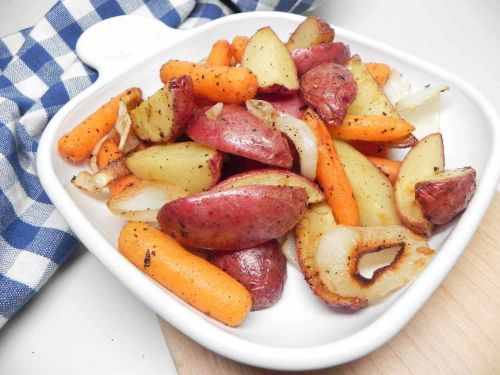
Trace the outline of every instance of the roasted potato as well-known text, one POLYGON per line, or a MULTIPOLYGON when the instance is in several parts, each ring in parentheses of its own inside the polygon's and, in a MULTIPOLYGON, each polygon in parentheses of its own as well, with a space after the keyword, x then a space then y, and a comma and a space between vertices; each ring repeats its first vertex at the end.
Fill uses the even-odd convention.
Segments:
POLYGON ((392 117, 400 117, 394 107, 387 98, 382 88, 377 83, 357 54, 347 62, 346 67, 352 74, 358 88, 356 97, 349 108, 348 113, 354 115, 384 115, 392 117))
POLYGON ((326 124, 331 125, 337 125, 341 124, 351 103, 355 100, 357 93, 357 87, 351 72, 342 66, 334 63, 324 63, 310 70, 300 78, 300 90, 304 100, 307 104, 318 112, 326 124))
POLYGON ((327 232, 335 226, 335 221, 330 208, 327 203, 323 202, 311 206, 306 212, 301 220, 295 229, 296 239, 297 255, 300 267, 307 282, 315 295, 330 306, 341 309, 356 310, 365 306, 367 301, 359 298, 343 297, 329 290, 319 277, 318 270, 315 263, 315 256, 321 236, 327 232))
POLYGON ((265 101, 269 103, 278 111, 285 114, 301 119, 307 108, 306 104, 302 98, 299 93, 296 93, 292 95, 266 94, 259 95, 256 99, 265 101))
POLYGON ((285 46, 291 51, 299 48, 303 48, 333 41, 335 36, 334 30, 331 27, 327 22, 317 17, 311 16, 305 19, 296 29, 291 35, 285 46))
POLYGON ((263 243, 283 235, 295 226, 302 216, 307 206, 307 194, 304 188, 294 187, 262 186, 252 185, 202 193, 175 200, 164 205, 159 212, 158 221, 163 231, 171 236, 184 245, 208 249, 230 251, 246 249, 263 243))
POLYGON ((402 162, 400 168, 397 180, 395 184, 395 190, 396 206, 402 222, 409 228, 416 233, 429 236, 434 228, 434 224, 425 217, 419 204, 415 199, 415 186, 418 182, 423 181, 430 180, 444 170, 444 151, 442 137, 440 133, 434 133, 421 140, 416 146, 411 149, 402 162))
POLYGON ((254 185, 288 186, 302 187, 306 190, 308 197, 308 204, 315 203, 325 200, 324 196, 320 188, 315 183, 304 177, 295 173, 284 170, 276 169, 265 169, 263 170, 256 170, 235 175, 221 182, 212 189, 215 190, 219 190, 241 186, 254 185))
POLYGON ((126 158, 126 165, 131 172, 142 180, 153 180, 169 182, 183 188, 187 193, 192 194, 207 190, 216 184, 220 180, 222 161, 222 154, 217 150, 200 144, 195 142, 180 142, 171 144, 152 146, 140 151, 133 153, 126 158))
POLYGON ((242 107, 225 104, 216 118, 209 113, 207 107, 199 110, 192 122, 188 126, 186 132, 189 137, 196 141, 225 152, 255 160, 267 164, 285 168, 291 168, 293 160, 287 140, 281 132, 271 129, 254 116, 249 113, 242 107))
POLYGON ((220 251, 214 251, 210 253, 209 261, 233 277, 247 288, 252 297, 252 311, 268 308, 278 302, 281 297, 286 278, 286 259, 280 249, 276 240, 273 240, 249 249, 234 252, 220 251))
POLYGON ((353 147, 346 143, 341 141, 335 140, 335 146, 343 165, 353 191, 359 210, 359 226, 379 226, 401 224, 395 205, 394 192, 394 188, 386 175, 363 155, 353 147))
POLYGON ((296 68, 288 50, 275 33, 270 27, 265 27, 260 29, 253 35, 244 52, 241 65, 247 68, 257 76, 259 92, 270 93, 291 94, 299 89, 299 83, 296 68))
POLYGON ((185 75, 177 78, 173 78, 163 87, 150 97, 142 102, 139 106, 129 112, 134 131, 141 140, 153 142, 168 142, 176 139, 182 132, 185 126, 190 119, 194 109, 194 104, 193 83, 191 77, 185 75))
POLYGON ((327 62, 332 62, 343 65, 350 59, 350 51, 348 46, 341 42, 330 42, 292 50, 291 53, 292 58, 296 66, 298 76, 300 77, 308 71, 315 67, 327 62))
POLYGON ((439 173, 427 180, 418 182, 415 186, 415 196, 416 200, 420 206, 425 217, 431 222, 439 225, 448 223, 457 215, 465 209, 475 193, 476 185, 476 172, 472 167, 467 167, 439 173))

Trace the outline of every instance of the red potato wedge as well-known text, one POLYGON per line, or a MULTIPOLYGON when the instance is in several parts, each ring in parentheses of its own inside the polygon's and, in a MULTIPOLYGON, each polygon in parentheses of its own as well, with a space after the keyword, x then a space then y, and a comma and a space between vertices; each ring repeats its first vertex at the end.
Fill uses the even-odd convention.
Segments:
POLYGON ((303 48, 333 41, 335 36, 335 32, 327 22, 317 17, 311 16, 305 19, 296 29, 291 35, 286 45, 288 50, 292 51, 298 48, 303 48))
POLYGON ((337 309, 354 311, 366 306, 366 300, 359 298, 344 297, 331 291, 322 281, 319 276, 315 261, 315 257, 319 244, 321 236, 330 230, 335 227, 335 221, 330 208, 326 203, 322 202, 311 206, 306 212, 301 220, 295 228, 296 240, 297 256, 300 268, 306 280, 314 294, 325 303, 337 309))
POLYGON ((211 191, 175 200, 164 205, 159 212, 158 221, 163 231, 184 245, 214 250, 232 251, 250 248, 284 235, 297 224, 307 207, 307 194, 304 188, 294 187, 262 186, 254 185, 238 187, 219 191, 211 191))
POLYGON ((280 300, 287 275, 286 270, 286 259, 282 252, 276 240, 273 240, 252 248, 234 252, 218 252, 214 251, 210 253, 209 261, 233 277, 248 289, 252 297, 252 310, 262 310, 270 307, 280 300))
POLYGON ((259 95, 256 99, 265 101, 269 103, 279 112, 301 119, 307 108, 306 104, 302 98, 298 93, 292 95, 264 94, 259 95))
POLYGON ((195 142, 180 142, 178 143, 152 146, 140 151, 133 153, 126 158, 126 163, 128 168, 131 172, 142 180, 149 180, 164 181, 179 186, 187 193, 192 194, 207 190, 214 186, 220 179, 222 163, 222 153, 215 149, 195 142))
POLYGON ((415 199, 415 186, 418 182, 429 180, 444 170, 444 149, 441 133, 434 133, 422 139, 416 146, 411 149, 402 162, 400 168, 397 180, 395 184, 395 190, 396 206, 403 224, 416 233, 428 236, 431 234, 434 228, 434 224, 425 217, 421 207, 415 199))
POLYGON ((235 175, 221 182, 212 189, 215 190, 220 190, 242 186, 253 185, 289 186, 301 187, 305 189, 308 196, 308 204, 317 203, 325 199, 321 189, 313 182, 302 176, 289 171, 274 169, 265 169, 263 170, 257 170, 235 175))
POLYGON ((348 46, 341 42, 331 42, 295 49, 290 52, 297 69, 298 76, 300 77, 313 68, 327 62, 333 62, 337 64, 343 65, 351 58, 350 50, 348 46))
POLYGON ((188 126, 186 131, 188 136, 198 142, 228 153, 240 156, 267 164, 290 169, 293 161, 291 152, 286 138, 279 132, 268 127, 241 107, 233 105, 224 105, 217 118, 207 115, 207 108, 199 110, 194 119, 188 126))
POLYGON ((275 33, 269 26, 258 30, 252 37, 247 46, 243 55, 241 65, 249 70, 257 76, 259 92, 270 93, 291 94, 299 89, 299 83, 296 68, 288 50, 275 33))
POLYGON ((186 125, 191 118, 194 108, 193 80, 188 76, 184 75, 177 78, 173 78, 168 81, 166 85, 150 97, 142 102, 139 106, 130 111, 130 117, 132 121, 132 126, 137 137, 144 141, 157 142, 168 142, 176 139, 183 131, 186 125))
POLYGON ((448 223, 457 215, 466 209, 476 190, 476 171, 470 167, 463 168, 442 172, 425 181, 418 182, 415 186, 415 196, 416 200, 420 206, 425 217, 434 224, 440 225, 448 223))
POLYGON ((401 224, 396 208, 394 196, 394 189, 391 182, 383 172, 378 168, 367 158, 350 145, 341 141, 335 140, 334 143, 343 165, 353 191, 359 210, 359 226, 379 226, 396 225, 401 224))
POLYGON ((328 125, 337 125, 341 124, 351 103, 355 100, 357 93, 357 87, 351 72, 340 65, 333 63, 325 63, 310 70, 301 77, 300 84, 300 88, 304 101, 320 115, 324 122, 328 125))

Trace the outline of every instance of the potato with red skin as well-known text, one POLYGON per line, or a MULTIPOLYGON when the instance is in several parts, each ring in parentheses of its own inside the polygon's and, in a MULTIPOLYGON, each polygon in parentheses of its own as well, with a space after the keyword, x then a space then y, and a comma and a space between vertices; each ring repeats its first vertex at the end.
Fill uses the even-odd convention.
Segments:
POLYGON ((309 46, 334 41, 335 33, 331 26, 323 19, 313 16, 309 16, 301 23, 298 26, 291 35, 286 44, 287 48, 291 51, 298 48, 309 47, 309 46))
POLYGON ((246 249, 282 236, 295 226, 307 208, 308 195, 303 187, 290 187, 250 185, 232 188, 219 191, 210 191, 178 199, 165 204, 160 210, 157 219, 163 231, 184 245, 213 250, 232 251, 246 249))
POLYGON ((466 209, 476 190, 476 171, 470 167, 441 172, 429 180, 418 182, 415 186, 415 197, 420 206, 425 217, 434 224, 440 225, 448 223, 457 215, 461 212, 466 209))
POLYGON ((345 116, 350 105, 356 97, 357 93, 357 86, 355 81, 351 72, 342 66, 334 63, 324 63, 308 71, 308 72, 301 77, 300 84, 300 89, 304 100, 311 108, 315 109, 327 125, 337 125, 341 124, 345 116))
POLYGON ((129 112, 134 131, 141 140, 153 142, 168 142, 177 139, 182 133, 186 125, 191 118, 195 107, 195 102, 193 90, 193 82, 190 76, 183 75, 183 76, 172 78, 163 87, 150 97, 142 102, 139 106, 129 112))
POLYGON ((341 42, 332 42, 328 43, 324 43, 307 47, 299 48, 290 52, 297 69, 298 76, 300 77, 313 68, 327 62, 333 62, 337 64, 343 65, 351 58, 350 50, 348 46, 341 42))
POLYGON ((189 137, 198 142, 225 152, 261 162, 270 165, 291 169, 293 161, 292 155, 287 141, 281 132, 272 129, 241 107, 224 103, 222 110, 216 118, 209 118, 206 112, 209 108, 199 109, 193 120, 188 126, 186 132, 189 137))
POLYGON ((297 92, 292 95, 266 94, 260 94, 256 99, 265 101, 269 103, 278 111, 285 114, 301 119, 307 108, 306 104, 302 98, 297 92))
POLYGON ((280 300, 286 279, 286 259, 282 252, 276 240, 273 240, 252 248, 244 250, 232 252, 221 252, 217 251, 211 252, 208 260, 213 264, 221 269, 233 277, 248 289, 252 298, 252 310, 254 311, 269 308, 280 300))

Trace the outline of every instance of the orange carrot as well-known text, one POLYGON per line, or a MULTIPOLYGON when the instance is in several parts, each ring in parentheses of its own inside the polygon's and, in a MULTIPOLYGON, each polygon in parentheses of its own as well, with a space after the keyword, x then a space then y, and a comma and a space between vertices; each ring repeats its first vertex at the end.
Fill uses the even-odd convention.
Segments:
POLYGON ((116 122, 119 102, 124 101, 129 109, 133 108, 139 104, 142 99, 142 91, 138 88, 131 88, 112 99, 94 112, 61 138, 58 143, 58 149, 61 156, 73 162, 77 162, 81 161, 89 156, 92 150, 102 137, 106 135, 114 126, 116 122))
POLYGON ((103 168, 111 162, 116 160, 122 157, 123 155, 119 149, 117 143, 110 139, 107 139, 101 146, 97 155, 97 164, 99 169, 103 168))
POLYGON ((233 53, 236 63, 241 63, 244 51, 250 40, 250 38, 245 36, 237 36, 232 40, 233 53))
POLYGON ((129 174, 121 177, 109 183, 107 186, 112 196, 114 196, 123 190, 128 187, 136 184, 140 182, 141 180, 133 174, 129 174))
POLYGON ((141 222, 129 222, 122 229, 119 236, 118 245, 119 250, 131 263, 188 303, 202 312, 229 326, 238 326, 243 322, 252 305, 251 297, 246 288, 232 277, 207 261, 187 251, 171 237, 149 225, 141 222))
POLYGON ((380 63, 365 63, 364 65, 373 77, 377 83, 381 86, 385 85, 385 84, 389 78, 391 72, 391 68, 386 64, 380 63))
POLYGON ((161 67, 160 75, 162 82, 166 83, 172 78, 184 75, 188 75, 192 78, 194 86, 194 92, 196 96, 210 100, 213 102, 221 102, 233 104, 243 104, 246 100, 251 99, 255 96, 257 92, 258 84, 256 76, 245 67, 217 67, 175 60, 170 60, 161 67))
POLYGON ((328 129, 332 137, 345 140, 370 141, 389 141, 404 137, 416 130, 410 123, 400 118, 375 115, 348 115, 344 118, 343 123, 339 126, 329 126, 328 129))
POLYGON ((337 223, 355 226, 359 224, 359 210, 349 181, 347 177, 330 135, 324 123, 313 110, 309 109, 304 114, 303 119, 315 134, 318 144, 318 155, 317 174, 316 178, 324 193, 337 223))
POLYGON ((376 142, 360 141, 351 141, 350 144, 360 152, 367 156, 387 157, 388 153, 388 149, 381 144, 376 142))
POLYGON ((218 40, 213 44, 210 52, 207 58, 206 64, 213 66, 231 66, 231 61, 233 57, 233 48, 231 44, 226 40, 218 40))
POLYGON ((384 158, 376 157, 369 156, 368 159, 387 175, 387 176, 393 185, 396 182, 398 175, 401 162, 384 158))

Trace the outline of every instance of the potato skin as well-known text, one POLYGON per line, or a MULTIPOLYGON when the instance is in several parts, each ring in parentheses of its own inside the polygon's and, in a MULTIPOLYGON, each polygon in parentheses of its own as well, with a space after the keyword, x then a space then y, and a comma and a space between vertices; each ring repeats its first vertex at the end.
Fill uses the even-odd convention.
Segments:
POLYGON ((209 261, 233 277, 247 288, 252 297, 252 311, 268 308, 278 302, 282 295, 283 289, 286 279, 286 259, 280 249, 276 240, 272 240, 258 246, 244 250, 232 252, 221 252, 215 251, 210 254, 209 261))
POLYGON ((207 118, 206 111, 210 108, 203 108, 198 111, 194 119, 188 126, 187 135, 194 140, 222 151, 271 165, 291 169, 293 158, 287 140, 281 133, 268 127, 242 107, 228 104, 224 104, 222 111, 216 119, 207 118))
POLYGON ((301 119, 306 110, 307 106, 303 99, 297 92, 292 95, 266 94, 262 94, 257 97, 257 99, 266 101, 273 105, 276 110, 285 114, 301 119))
POLYGON ((351 72, 342 66, 334 63, 323 63, 304 74, 300 81, 300 89, 304 99, 307 104, 318 112, 327 125, 337 125, 341 124, 345 116, 350 105, 356 97, 357 93, 357 86, 355 81, 351 72))
POLYGON ((474 194, 476 189, 476 171, 469 167, 461 170, 462 174, 456 176, 443 179, 418 182, 415 186, 415 197, 420 206, 425 217, 434 224, 441 225, 448 223, 457 215, 464 210, 465 210, 474 194))
POLYGON ((173 138, 177 138, 182 132, 192 116, 195 108, 193 82, 190 76, 184 75, 179 77, 173 78, 169 81, 167 85, 173 96, 173 103, 174 123, 175 129, 173 129, 173 138))
POLYGON ((309 16, 294 30, 286 44, 287 48, 291 51, 295 49, 333 41, 335 37, 335 32, 327 22, 319 17, 309 16))
POLYGON ((343 65, 351 58, 350 50, 348 46, 341 42, 332 42, 328 43, 324 43, 307 47, 295 49, 291 53, 292 58, 296 66, 298 76, 300 77, 308 71, 315 67, 327 62, 332 62, 343 65))
POLYGON ((160 210, 157 218, 162 230, 184 245, 213 250, 235 251, 249 248, 263 243, 283 235, 296 225, 306 210, 308 197, 304 188, 271 186, 249 185, 218 191, 210 191, 175 200, 164 205, 160 210))

